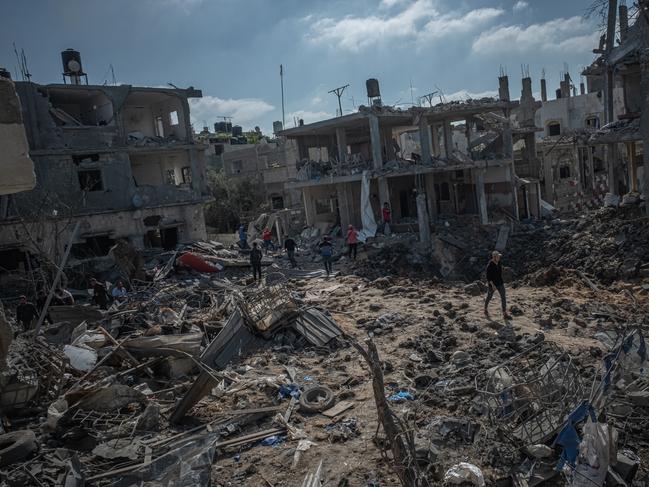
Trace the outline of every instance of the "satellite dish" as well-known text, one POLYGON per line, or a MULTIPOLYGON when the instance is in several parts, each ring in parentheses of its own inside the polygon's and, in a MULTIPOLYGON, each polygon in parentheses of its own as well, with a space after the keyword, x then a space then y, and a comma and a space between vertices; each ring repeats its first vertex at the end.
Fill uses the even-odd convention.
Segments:
POLYGON ((80 72, 81 68, 81 67, 80 63, 76 60, 73 59, 68 61, 67 66, 69 70, 70 71, 75 73, 80 72))

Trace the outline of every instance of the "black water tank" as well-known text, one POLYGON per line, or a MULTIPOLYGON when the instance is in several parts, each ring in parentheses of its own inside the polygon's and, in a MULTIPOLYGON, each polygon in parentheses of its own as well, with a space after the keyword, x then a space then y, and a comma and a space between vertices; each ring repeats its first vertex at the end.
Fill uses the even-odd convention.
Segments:
POLYGON ((237 125, 233 125, 235 126, 232 126, 232 134, 235 138, 236 137, 242 136, 243 132, 242 127, 237 125))
POLYGON ((373 98, 382 96, 380 94, 379 83, 377 79, 372 78, 367 80, 366 79, 366 84, 367 94, 368 98, 373 98))
POLYGON ((63 73, 67 75, 75 75, 82 74, 83 72, 81 61, 80 53, 73 49, 69 48, 61 52, 62 63, 63 69, 63 73))

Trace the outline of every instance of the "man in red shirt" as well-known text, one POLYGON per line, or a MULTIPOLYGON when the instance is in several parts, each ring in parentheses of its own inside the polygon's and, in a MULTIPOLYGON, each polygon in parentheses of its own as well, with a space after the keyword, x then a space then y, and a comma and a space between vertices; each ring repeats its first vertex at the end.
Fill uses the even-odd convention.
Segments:
POLYGON ((272 233, 270 229, 269 228, 265 228, 262 233, 262 237, 264 248, 267 253, 269 249, 275 250, 274 249, 274 248, 272 240, 272 233))
POLYGON ((346 240, 349 248, 348 253, 348 257, 352 259, 352 254, 355 261, 357 254, 358 238, 358 234, 354 227, 350 224, 348 227, 347 236, 346 240))

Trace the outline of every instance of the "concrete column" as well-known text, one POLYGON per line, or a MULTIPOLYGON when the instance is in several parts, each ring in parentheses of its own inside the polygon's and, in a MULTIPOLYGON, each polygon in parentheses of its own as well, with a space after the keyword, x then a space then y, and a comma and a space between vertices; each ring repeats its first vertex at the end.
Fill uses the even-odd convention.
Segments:
POLYGON ((608 143, 607 148, 608 179, 609 193, 615 195, 619 195, 617 176, 617 148, 615 143, 608 143))
POLYGON ((503 129, 502 135, 503 143, 503 154, 505 158, 513 158, 513 139, 511 126, 507 122, 503 129))
MULTIPOLYGON (((640 133, 643 143, 644 158, 643 171, 643 188, 645 200, 646 214, 649 215, 649 110, 645 109, 641 111, 640 124, 640 133)), ((644 101, 643 106, 647 108, 649 101, 649 42, 645 33, 643 37, 643 48, 641 52, 641 96, 644 101)))
POLYGON ((637 184, 637 164, 635 152, 635 141, 631 141, 626 144, 629 163, 630 192, 634 193, 638 191, 637 184))
POLYGON ((593 157, 593 152, 591 147, 590 146, 586 146, 586 148, 588 159, 587 161, 590 180, 589 188, 592 190, 596 189, 595 188, 594 164, 593 157))
POLYGON ((439 125, 435 124, 430 125, 430 130, 432 142, 431 148, 433 156, 440 157, 441 153, 439 134, 438 126, 439 125))
POLYGON ((344 236, 348 225, 352 223, 352 203, 353 205, 350 189, 350 183, 340 183, 336 185, 337 197, 341 223, 342 233, 344 236))
POLYGON ((431 159, 431 149, 432 145, 431 140, 429 126, 425 117, 421 117, 419 124, 419 132, 421 149, 421 153, 422 163, 425 164, 430 163, 431 159))
POLYGON ((553 183, 553 170, 551 158, 547 156, 543 160, 544 185, 545 198, 549 204, 555 205, 555 199, 553 183))
POLYGON ((451 155, 453 150, 452 129, 450 122, 444 120, 443 127, 444 143, 445 157, 448 159, 451 155))
POLYGON ((381 141, 381 137, 378 118, 375 114, 371 113, 368 115, 369 120, 369 124, 371 143, 372 148, 373 166, 375 170, 379 170, 383 167, 382 154, 381 141))
POLYGON ((313 226, 315 223, 315 214, 316 216, 315 207, 315 203, 312 196, 310 188, 302 188, 302 196, 304 201, 305 211, 305 217, 307 226, 313 226))
POLYGON ((541 98, 542 102, 546 102, 547 100, 547 88, 546 81, 543 77, 540 81, 541 85, 541 98))
POLYGON ((498 77, 499 85, 499 97, 500 101, 510 101, 510 96, 508 80, 508 75, 498 77))
POLYGON ((391 161, 396 160, 396 153, 393 142, 393 136, 392 129, 388 127, 381 131, 382 135, 382 147, 385 147, 386 160, 391 161))
POLYGON ((481 224, 488 224, 488 217, 486 197, 484 185, 484 178, 485 170, 481 168, 473 169, 473 177, 475 185, 477 206, 481 224))
POLYGON ((429 217, 426 204, 426 197, 423 193, 418 193, 416 197, 417 212, 419 229, 420 242, 425 243, 429 243, 431 238, 430 223, 429 217))
POLYGON ((346 161, 347 151, 347 145, 346 132, 345 128, 341 127, 336 127, 336 139, 338 150, 338 156, 339 162, 343 163, 346 161))
POLYGON ((518 221, 520 218, 518 206, 518 200, 516 179, 513 160, 507 167, 509 176, 510 177, 512 198, 512 211, 518 221))
POLYGON ((429 173, 424 176, 426 196, 427 196, 429 213, 435 221, 438 216, 438 211, 436 198, 436 194, 434 182, 434 173, 429 173))
MULTIPOLYGON (((379 197, 380 203, 380 207, 382 210, 384 203, 388 202, 391 210, 392 210, 392 206, 390 200, 390 196, 388 180, 386 177, 379 177, 378 180, 379 197)), ((393 215, 393 221, 394 219, 394 213, 393 215)))

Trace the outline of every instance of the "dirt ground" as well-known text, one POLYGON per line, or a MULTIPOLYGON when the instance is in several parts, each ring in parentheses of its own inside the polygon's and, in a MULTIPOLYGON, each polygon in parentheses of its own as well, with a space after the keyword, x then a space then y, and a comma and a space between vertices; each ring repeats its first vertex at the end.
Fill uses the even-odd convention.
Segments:
MULTIPOLYGON (((622 283, 595 291, 580 281, 568 279, 549 287, 508 286, 508 303, 515 315, 509 324, 502 319, 497 294, 490 305, 491 319, 483 314, 484 294, 471 295, 462 283, 443 283, 433 279, 380 278, 372 281, 352 275, 340 275, 335 277, 296 281, 292 283, 296 290, 330 312, 347 335, 360 342, 372 335, 384 363, 386 394, 409 391, 415 399, 392 404, 394 412, 415 430, 425 430, 439 417, 465 418, 481 427, 473 442, 453 437, 437 443, 437 485, 443 485, 442 476, 449 467, 461 461, 473 463, 482 469, 488 486, 504 476, 523 459, 515 448, 491 443, 487 420, 476 415, 474 405, 481 398, 472 387, 475 375, 511 357, 542 340, 555 343, 570 354, 581 375, 582 383, 589 389, 606 348, 594 336, 597 332, 617 329, 647 306, 649 299, 641 292, 636 295, 637 305, 626 289, 641 290, 642 282, 622 283), (423 374, 436 383, 451 380, 450 385, 421 390, 414 378, 423 374), (468 351, 468 356, 457 355, 458 351, 468 351), (464 359, 460 365, 454 363, 458 357, 464 359)), ((324 485, 376 486, 389 487, 402 485, 376 442, 377 416, 368 367, 355 349, 343 343, 333 350, 262 351, 247 358, 242 363, 252 367, 246 376, 275 376, 285 372, 284 366, 295 367, 301 387, 315 383, 329 386, 337 395, 337 400, 351 400, 355 406, 332 420, 320 414, 293 413, 292 419, 316 444, 303 454, 297 468, 291 466, 297 442, 288 439, 274 446, 252 446, 239 451, 224 452, 214 463, 213 481, 216 486, 300 486, 303 478, 322 460, 324 485), (339 436, 330 432, 332 423, 355 424, 356 430, 339 436)), ((239 396, 227 397, 223 407, 234 407, 249 400, 249 390, 239 396)), ((275 398, 259 393, 257 402, 246 407, 260 407, 277 402, 275 398)), ((196 408, 197 412, 215 399, 208 396, 196 408)), ((563 485, 558 476, 549 485, 563 485)))

